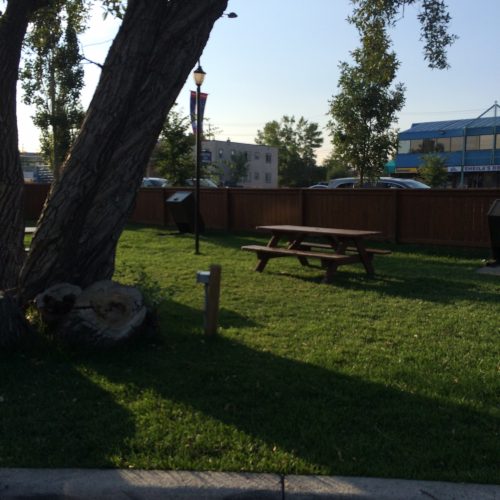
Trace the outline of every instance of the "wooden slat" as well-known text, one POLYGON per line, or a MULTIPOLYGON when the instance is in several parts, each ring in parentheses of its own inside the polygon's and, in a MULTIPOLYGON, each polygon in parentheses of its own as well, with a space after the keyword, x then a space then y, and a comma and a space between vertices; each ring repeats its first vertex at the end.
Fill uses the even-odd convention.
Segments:
POLYGON ((322 253, 310 251, 293 249, 288 249, 280 247, 271 247, 260 245, 247 245, 241 247, 242 250, 255 252, 258 254, 265 254, 278 257, 285 256, 291 256, 309 258, 317 258, 321 260, 336 261, 336 262, 349 263, 359 262, 359 255, 345 255, 330 253, 322 253))
MULTIPOLYGON (((301 242, 301 248, 304 247, 304 249, 311 248, 332 249, 331 245, 327 243, 313 242, 309 242, 303 241, 305 242, 301 242)), ((365 251, 370 254, 387 255, 391 254, 393 252, 387 249, 369 248, 365 248, 365 251)), ((346 251, 357 252, 357 248, 352 246, 346 247, 346 251)))

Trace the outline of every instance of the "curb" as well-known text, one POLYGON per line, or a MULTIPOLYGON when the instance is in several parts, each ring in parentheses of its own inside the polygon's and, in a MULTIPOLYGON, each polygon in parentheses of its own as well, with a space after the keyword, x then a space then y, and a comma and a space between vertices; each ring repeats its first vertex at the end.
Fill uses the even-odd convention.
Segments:
POLYGON ((85 499, 100 500, 192 500, 250 500, 288 500, 345 499, 360 500, 500 500, 500 486, 494 485, 467 484, 431 481, 421 481, 331 476, 280 476, 276 474, 207 472, 122 470, 108 469, 16 469, 0 469, 0 500, 81 500, 85 499))

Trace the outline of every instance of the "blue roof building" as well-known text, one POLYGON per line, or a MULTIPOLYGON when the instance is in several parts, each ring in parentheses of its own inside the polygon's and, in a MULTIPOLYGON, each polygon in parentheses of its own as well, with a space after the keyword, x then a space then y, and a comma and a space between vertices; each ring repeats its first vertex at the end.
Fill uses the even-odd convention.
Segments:
POLYGON ((477 118, 419 123, 413 124, 411 128, 399 133, 399 146, 396 158, 396 174, 418 174, 418 169, 422 162, 422 156, 429 153, 437 154, 444 157, 451 182, 454 186, 483 187, 500 187, 500 116, 497 116, 497 110, 500 106, 496 103, 477 118), (494 111, 494 117, 485 116, 490 111, 494 111))

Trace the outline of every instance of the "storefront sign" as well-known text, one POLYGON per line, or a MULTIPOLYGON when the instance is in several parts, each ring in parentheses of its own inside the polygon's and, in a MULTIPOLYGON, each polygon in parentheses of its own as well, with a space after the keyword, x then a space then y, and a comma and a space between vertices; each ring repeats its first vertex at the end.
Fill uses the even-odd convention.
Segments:
POLYGON ((396 173, 417 173, 418 170, 417 167, 396 167, 396 173))
POLYGON ((212 155, 211 151, 207 150, 202 150, 201 153, 201 162, 204 164, 208 164, 212 163, 212 155))
MULTIPOLYGON (((479 165, 477 166, 464 166, 463 171, 467 173, 476 172, 500 172, 500 165, 479 165)), ((459 173, 463 170, 461 166, 451 166, 446 168, 449 173, 459 173)))

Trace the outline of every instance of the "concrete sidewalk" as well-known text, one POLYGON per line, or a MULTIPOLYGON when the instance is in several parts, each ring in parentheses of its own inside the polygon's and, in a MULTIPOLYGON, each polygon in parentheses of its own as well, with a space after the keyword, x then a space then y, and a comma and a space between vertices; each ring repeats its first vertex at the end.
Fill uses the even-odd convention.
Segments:
POLYGON ((100 469, 0 469, 0 500, 78 500, 82 499, 139 500, 205 500, 248 500, 252 499, 273 500, 360 499, 383 500, 500 500, 500 485, 463 484, 442 482, 379 479, 371 478, 312 476, 281 476, 273 474, 227 473, 212 472, 156 471, 100 469))

